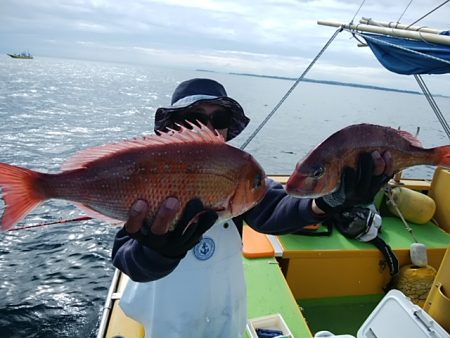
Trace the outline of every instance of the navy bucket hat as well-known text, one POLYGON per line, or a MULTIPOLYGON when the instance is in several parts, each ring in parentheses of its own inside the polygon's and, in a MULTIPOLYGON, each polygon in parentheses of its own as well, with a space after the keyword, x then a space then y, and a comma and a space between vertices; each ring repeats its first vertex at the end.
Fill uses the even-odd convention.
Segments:
POLYGON ((191 109, 202 103, 211 103, 219 105, 225 108, 232 115, 230 127, 228 129, 227 140, 230 140, 239 135, 248 124, 250 120, 245 114, 240 104, 228 96, 224 87, 217 81, 209 79, 195 78, 181 83, 177 86, 173 94, 170 107, 161 107, 157 109, 155 116, 155 131, 164 131, 173 126, 172 113, 191 109))

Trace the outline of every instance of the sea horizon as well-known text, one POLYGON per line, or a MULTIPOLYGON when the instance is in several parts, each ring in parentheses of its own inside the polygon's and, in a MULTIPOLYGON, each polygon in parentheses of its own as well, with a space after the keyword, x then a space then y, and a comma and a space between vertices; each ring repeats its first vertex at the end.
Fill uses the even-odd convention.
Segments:
MULTIPOLYGON (((0 56, 0 119, 0 161, 48 173, 59 172, 63 163, 80 150, 152 133, 156 108, 169 105, 172 92, 179 82, 193 77, 210 77, 222 83, 230 96, 241 103, 251 120, 248 127, 230 143, 238 147, 245 143, 292 86, 292 80, 258 76, 245 76, 232 74, 129 64, 55 58, 37 58, 33 60, 17 60, 0 56)), ((95 337, 104 303, 114 270, 110 259, 112 243, 118 228, 102 221, 90 220, 76 223, 65 223, 22 231, 4 232, 0 234, 0 272, 3 278, 0 284, 0 333, 8 338, 95 337)), ((328 84, 308 81, 300 83, 267 123, 244 149, 258 161, 268 174, 290 174, 299 160, 332 133, 351 124, 370 123, 400 128, 414 134, 420 128, 418 137, 427 148, 448 144, 448 138, 422 95, 412 93, 328 84)), ((83 213, 72 204, 59 200, 50 200, 33 211, 19 226, 80 217, 83 213)), ((405 172, 405 176, 430 179, 434 168, 429 166, 419 166, 405 172)), ((444 109, 450 107, 450 98, 437 96, 436 100, 444 109)), ((5 207, 0 200, 0 210, 5 207)))

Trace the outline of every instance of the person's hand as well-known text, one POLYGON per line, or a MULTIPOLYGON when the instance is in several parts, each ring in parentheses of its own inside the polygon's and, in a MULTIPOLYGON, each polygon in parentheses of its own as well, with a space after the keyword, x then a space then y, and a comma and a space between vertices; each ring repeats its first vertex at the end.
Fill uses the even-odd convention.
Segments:
POLYGON ((128 219, 124 226, 129 234, 134 234, 140 231, 144 232, 149 231, 156 235, 162 235, 167 233, 170 226, 177 213, 178 213, 181 207, 179 200, 173 197, 170 197, 163 201, 163 202, 156 214, 151 225, 147 224, 144 225, 148 210, 148 203, 144 200, 136 200, 131 207, 128 219))
POLYGON ((349 167, 344 168, 339 188, 333 193, 318 198, 314 200, 316 206, 325 213, 329 213, 340 212, 345 209, 359 205, 366 205, 372 203, 376 194, 389 180, 393 175, 393 163, 391 154, 387 151, 382 155, 377 151, 370 153, 364 153, 360 156, 356 170, 349 167))
POLYGON ((181 208, 179 201, 172 197, 165 200, 155 216, 152 224, 148 224, 145 219, 148 211, 148 206, 146 202, 142 200, 137 200, 131 207, 128 220, 125 224, 125 228, 129 235, 140 242, 141 244, 150 248, 165 256, 175 258, 181 258, 185 256, 186 252, 196 245, 202 237, 203 233, 207 231, 216 221, 218 217, 217 213, 211 210, 206 210, 202 202, 198 199, 193 199, 188 202, 180 219, 172 232, 168 230, 176 214, 181 208))

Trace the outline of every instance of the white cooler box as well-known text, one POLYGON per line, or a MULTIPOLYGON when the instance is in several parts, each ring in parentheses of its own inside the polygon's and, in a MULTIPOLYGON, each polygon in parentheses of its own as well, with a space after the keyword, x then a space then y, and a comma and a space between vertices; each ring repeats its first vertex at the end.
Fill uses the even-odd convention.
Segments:
POLYGON ((395 289, 388 292, 386 295, 369 316, 358 331, 357 338, 389 338, 394 337, 403 338, 450 338, 450 336, 439 324, 420 307, 414 304, 401 292, 395 289))
MULTIPOLYGON (((440 325, 421 308, 413 303, 401 292, 395 289, 388 292, 372 312, 357 332, 357 338, 450 338, 450 334, 445 331, 440 325)), ((326 337, 347 338, 354 337, 350 335, 334 335, 330 332, 326 331, 316 332, 315 338, 326 337)))

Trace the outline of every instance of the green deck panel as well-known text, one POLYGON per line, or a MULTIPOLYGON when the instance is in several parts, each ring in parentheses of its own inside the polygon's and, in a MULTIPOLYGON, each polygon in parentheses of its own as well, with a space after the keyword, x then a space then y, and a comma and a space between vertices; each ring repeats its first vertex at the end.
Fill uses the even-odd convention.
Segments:
MULTIPOLYGON (((294 299, 285 279, 275 258, 244 259, 244 266, 247 282, 248 304, 248 318, 250 319, 280 312, 295 337, 311 337, 313 332, 320 330, 329 330, 336 334, 342 334, 347 333, 355 335, 357 330, 381 298, 382 295, 342 297, 302 300, 298 301, 303 309, 303 316, 294 299), (345 320, 342 319, 341 315, 345 313, 345 320), (307 318, 308 326, 303 318, 307 318)), ((297 235, 290 235, 278 236, 286 252, 303 251, 316 251, 335 250, 339 251, 354 250, 378 250, 371 244, 347 239, 337 231, 333 231, 332 236, 318 237, 312 237, 297 235)), ((396 217, 383 217, 383 227, 382 236, 391 246, 395 250, 408 250, 413 241, 411 236, 400 219, 396 217)), ((450 243, 450 235, 432 223, 422 225, 410 224, 418 241, 426 245, 428 249, 446 249, 450 243)))
POLYGON ((307 299, 298 301, 313 333, 323 330, 329 331, 336 335, 345 334, 350 334, 356 337, 358 330, 373 310, 383 297, 381 293, 380 295, 347 296, 345 297, 331 297, 316 299, 307 299))
POLYGON ((278 264, 275 258, 247 259, 243 258, 247 287, 248 311, 248 318, 252 319, 277 313, 281 314, 292 333, 296 337, 308 338, 312 336, 308 327, 304 320, 299 308, 289 288, 278 264))
MULTIPOLYGON (((311 237, 299 235, 287 235, 279 236, 280 241, 286 251, 321 250, 356 250, 361 249, 376 250, 373 245, 355 240, 350 240, 345 237, 336 230, 333 230, 332 236, 315 237, 311 237)), ((383 217, 382 236, 385 240, 394 250, 399 249, 408 249, 413 242, 413 238, 407 230, 401 219, 394 217, 383 217)), ((447 248, 450 243, 450 235, 431 222, 426 224, 410 224, 418 241, 426 245, 428 249, 439 248, 447 248)))

